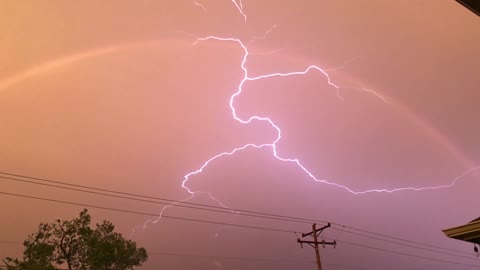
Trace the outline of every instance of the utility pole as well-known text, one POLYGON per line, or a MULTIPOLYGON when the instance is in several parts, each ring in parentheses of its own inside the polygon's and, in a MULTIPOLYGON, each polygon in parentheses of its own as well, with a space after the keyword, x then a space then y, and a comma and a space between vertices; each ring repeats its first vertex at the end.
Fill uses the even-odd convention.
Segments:
POLYGON ((305 237, 311 235, 313 236, 313 241, 308 241, 297 239, 297 242, 300 243, 300 244, 303 249, 303 243, 307 244, 311 246, 315 249, 316 260, 317 264, 317 270, 322 270, 320 255, 319 248, 319 244, 322 244, 323 248, 326 245, 332 245, 336 248, 336 241, 331 242, 327 242, 323 240, 320 242, 318 241, 318 237, 322 232, 325 229, 330 227, 331 225, 329 222, 327 225, 318 229, 316 228, 316 224, 312 224, 312 231, 308 233, 302 233, 302 237, 305 237))

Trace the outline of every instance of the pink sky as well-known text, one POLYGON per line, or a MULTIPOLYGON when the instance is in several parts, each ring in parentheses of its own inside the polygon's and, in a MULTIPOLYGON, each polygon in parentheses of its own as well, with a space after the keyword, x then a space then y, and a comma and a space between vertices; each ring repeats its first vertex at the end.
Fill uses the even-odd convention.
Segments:
MULTIPOLYGON (((245 64, 249 77, 304 70, 312 64, 325 68, 333 82, 342 88, 338 92, 321 72, 312 71, 304 75, 246 81, 234 105, 241 120, 252 116, 269 117, 282 131, 282 139, 275 145, 279 156, 298 160, 315 177, 357 191, 448 185, 458 176, 480 165, 478 106, 480 24, 478 17, 454 1, 306 1, 298 2, 242 1, 245 19, 231 0, 198 1, 206 10, 189 0, 173 1, 84 1, 76 3, 64 1, 9 1, 0 5, 0 171, 46 178, 84 185, 181 200, 190 195, 180 187, 185 175, 200 168, 211 157, 247 144, 270 144, 276 139, 277 131, 266 122, 240 123, 233 118, 229 102, 244 76, 241 66, 244 52, 237 42, 210 40, 195 42, 197 37, 213 36, 241 39, 250 52, 245 64)), ((295 163, 278 161, 268 147, 260 149, 250 148, 216 159, 187 182, 191 191, 208 191, 228 207, 324 220, 470 253, 473 259, 432 253, 363 238, 335 230, 327 231, 326 237, 339 240, 338 248, 321 250, 326 269, 452 269, 452 264, 388 253, 342 244, 342 240, 390 250, 479 266, 470 244, 445 238, 440 229, 463 224, 479 216, 478 207, 479 172, 473 171, 448 189, 353 194, 345 189, 315 181, 295 163)), ((312 248, 300 249, 294 235, 192 223, 165 219, 136 232, 133 239, 152 253, 144 269, 314 269, 312 248), (266 260, 236 259, 231 258, 270 258, 266 260)), ((0 195, 0 214, 7 222, 0 223, 1 241, 21 242, 42 221, 74 217, 82 208, 0 195)), ((155 213, 163 209, 160 205, 112 199, 0 179, 0 191, 155 213)), ((296 224, 174 208, 168 208, 165 214, 233 223, 248 224, 308 232, 310 224, 296 224)), ((90 209, 95 220, 109 219, 126 235, 147 217, 90 209)), ((19 256, 22 246, 0 242, 0 257, 19 256)), ((208 196, 200 195, 191 202, 215 204, 208 196)), ((455 269, 471 269, 464 265, 454 265, 455 269)))

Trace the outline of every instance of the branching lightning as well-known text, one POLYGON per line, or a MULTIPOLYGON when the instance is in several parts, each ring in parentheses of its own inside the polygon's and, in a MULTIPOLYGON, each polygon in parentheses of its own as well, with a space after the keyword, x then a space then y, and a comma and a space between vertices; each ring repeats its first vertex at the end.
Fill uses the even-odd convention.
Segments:
POLYGON ((243 4, 242 0, 239 0, 237 4, 237 1, 236 0, 232 0, 230 1, 234 4, 238 11, 243 17, 245 22, 247 21, 247 15, 244 13, 243 8, 243 4))
POLYGON ((202 9, 203 12, 207 13, 208 11, 204 4, 201 3, 197 1, 192 2, 195 4, 193 5, 195 5, 201 9, 202 9))
MULTIPOLYGON (((238 2, 235 0, 231 0, 231 1, 239 13, 244 19, 245 23, 247 20, 247 15, 244 13, 243 8, 243 4, 242 0, 239 0, 238 2)), ((196 0, 193 1, 193 2, 195 6, 199 7, 201 9, 206 13, 208 11, 205 5, 200 2, 196 0)))
MULTIPOLYGON (((355 190, 345 185, 339 184, 329 180, 318 178, 296 158, 281 157, 278 153, 277 148, 277 143, 282 139, 282 130, 268 117, 264 117, 253 115, 247 119, 243 119, 238 116, 235 104, 235 99, 242 94, 244 83, 263 80, 275 77, 301 76, 311 72, 315 72, 319 73, 326 78, 329 86, 335 90, 338 98, 343 99, 340 93, 340 89, 347 89, 347 87, 342 87, 333 82, 327 70, 315 65, 311 65, 302 70, 285 73, 272 73, 254 76, 250 76, 246 64, 250 54, 248 48, 242 40, 230 37, 208 36, 195 39, 194 46, 199 42, 211 41, 226 42, 232 42, 237 44, 243 49, 243 56, 240 66, 243 72, 243 77, 236 90, 230 98, 229 104, 233 118, 240 123, 247 125, 255 121, 264 122, 271 126, 276 132, 276 137, 273 142, 264 144, 256 144, 250 143, 216 155, 205 161, 200 168, 185 175, 181 186, 188 192, 189 196, 183 202, 190 200, 197 194, 205 194, 221 206, 227 208, 224 204, 214 197, 211 193, 202 191, 192 191, 187 184, 192 177, 203 172, 203 170, 216 160, 226 156, 231 156, 241 151, 253 148, 258 149, 268 148, 271 149, 273 156, 280 161, 288 163, 293 163, 314 181, 336 187, 355 195, 374 193, 392 193, 402 191, 414 191, 435 190, 453 187, 464 178, 476 171, 480 171, 480 166, 473 167, 462 174, 453 179, 450 183, 436 186, 420 187, 405 187, 390 189, 383 189, 355 190)), ((381 94, 371 89, 362 88, 357 89, 373 96, 388 104, 389 100, 381 94)), ((165 206, 161 211, 156 220, 149 220, 140 227, 144 228, 149 223, 155 223, 160 220, 164 211, 170 207, 182 202, 178 202, 165 206)), ((247 17, 243 11, 243 5, 241 1, 237 3, 235 0, 231 0, 241 15, 247 20, 247 17)), ((329 69, 331 71, 337 69, 329 69)), ((195 2, 196 5, 200 5, 195 2)))

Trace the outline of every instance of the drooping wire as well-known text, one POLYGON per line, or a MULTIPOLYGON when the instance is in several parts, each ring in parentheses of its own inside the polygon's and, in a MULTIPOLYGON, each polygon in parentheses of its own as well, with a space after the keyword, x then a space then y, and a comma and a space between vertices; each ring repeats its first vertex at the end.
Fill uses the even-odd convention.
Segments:
MULTIPOLYGON (((39 197, 21 194, 5 192, 0 191, 0 195, 5 195, 24 198, 39 200, 58 203, 92 208, 111 211, 127 213, 146 216, 158 216, 158 214, 135 211, 131 210, 127 210, 116 208, 106 207, 90 204, 66 201, 39 197)), ((163 218, 170 219, 203 223, 218 225, 228 226, 260 230, 287 233, 294 233, 295 231, 291 230, 287 230, 265 227, 258 226, 229 223, 198 219, 175 216, 166 215, 162 215, 163 218)))
MULTIPOLYGON (((52 199, 20 194, 5 192, 0 191, 0 195, 5 195, 38 200, 58 203, 92 208, 110 211, 126 213, 147 216, 157 216, 157 214, 136 211, 114 208, 74 202, 52 199)), ((211 224, 243 228, 246 229, 250 229, 286 233, 299 233, 292 230, 285 230, 276 228, 247 225, 240 224, 219 222, 206 220, 188 218, 175 216, 163 215, 163 218, 170 219, 211 224)), ((391 253, 406 256, 445 263, 468 266, 479 267, 480 269, 480 265, 476 265, 434 258, 413 254, 379 248, 357 243, 340 240, 338 243, 343 243, 355 246, 391 253)))
MULTIPOLYGON (((227 208, 198 203, 188 202, 184 202, 167 198, 149 196, 138 194, 119 191, 75 184, 43 178, 28 176, 0 171, 0 179, 20 182, 68 190, 122 199, 165 205, 172 204, 176 207, 187 208, 197 210, 244 216, 265 219, 301 223, 327 223, 326 221, 283 215, 241 209, 227 208)), ((363 237, 395 244, 417 249, 464 258, 472 259, 471 253, 436 246, 424 243, 360 229, 332 222, 332 229, 343 232, 363 237)), ((159 216, 153 214, 150 216, 159 216)))

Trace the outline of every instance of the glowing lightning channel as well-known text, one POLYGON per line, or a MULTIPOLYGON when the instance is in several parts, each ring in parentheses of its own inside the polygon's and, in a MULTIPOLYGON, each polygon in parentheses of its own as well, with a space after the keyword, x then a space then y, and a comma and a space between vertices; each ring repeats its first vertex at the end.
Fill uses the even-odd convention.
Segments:
MULTIPOLYGON (((243 4, 242 0, 238 0, 240 1, 238 2, 235 0, 231 0, 231 1, 239 13, 243 16, 245 22, 246 24, 247 19, 247 15, 244 13, 243 8, 243 4)), ((207 7, 203 4, 200 2, 196 0, 193 1, 193 2, 195 6, 199 7, 205 13, 209 12, 208 11, 207 7)))
MULTIPOLYGON (((224 42, 233 42, 238 44, 244 52, 240 67, 243 71, 243 78, 240 82, 236 92, 230 97, 229 104, 233 118, 237 121, 243 124, 249 124, 254 121, 266 122, 278 132, 276 138, 272 143, 262 144, 247 144, 241 147, 238 147, 228 152, 223 152, 212 157, 205 162, 200 168, 185 175, 181 185, 189 194, 188 198, 182 201, 176 202, 163 207, 157 219, 153 220, 148 220, 141 226, 134 228, 133 232, 139 228, 144 228, 150 223, 157 223, 162 217, 165 210, 171 207, 193 199, 196 194, 206 194, 214 201, 221 206, 228 209, 229 208, 213 196, 210 192, 198 191, 192 191, 187 185, 192 176, 202 173, 204 169, 217 159, 227 156, 232 156, 238 152, 251 148, 259 149, 264 148, 271 148, 274 157, 283 162, 293 163, 312 179, 312 180, 339 188, 356 195, 371 193, 392 193, 402 191, 412 191, 435 190, 453 187, 459 181, 477 171, 480 171, 480 166, 473 167, 455 178, 448 184, 425 187, 408 187, 389 189, 372 189, 361 191, 354 190, 345 185, 343 185, 324 179, 319 179, 311 172, 296 158, 285 158, 278 155, 277 148, 277 144, 281 139, 281 130, 269 117, 262 117, 254 115, 247 119, 243 119, 238 116, 234 104, 237 97, 242 93, 244 84, 250 81, 256 81, 276 77, 300 76, 315 71, 319 72, 325 76, 328 84, 335 89, 339 98, 343 99, 339 92, 342 87, 334 83, 326 69, 323 69, 315 65, 310 65, 304 70, 285 73, 273 73, 250 77, 246 65, 247 59, 250 54, 246 45, 240 39, 234 38, 211 36, 197 38, 193 45, 201 41, 214 40, 224 42)), ((379 93, 370 89, 363 88, 355 90, 363 91, 374 96, 384 102, 388 104, 388 99, 379 93)), ((231 0, 237 8, 238 12, 246 19, 246 15, 243 11, 243 5, 241 1, 238 4, 235 0, 231 0)))
POLYGON ((200 7, 198 8, 202 9, 203 12, 206 13, 208 12, 208 10, 205 5, 197 1, 195 1, 193 2, 195 6, 200 7))
POLYGON ((238 4, 236 0, 231 0, 231 1, 235 6, 236 7, 238 12, 243 16, 245 23, 247 20, 247 16, 244 12, 243 9, 243 5, 242 0, 239 0, 238 4))
MULTIPOLYGON (((192 192, 186 185, 191 175, 199 173, 212 161, 224 155, 232 155, 236 152, 250 147, 261 148, 268 147, 272 148, 274 157, 281 161, 286 162, 294 163, 312 179, 315 181, 334 186, 345 190, 353 194, 382 193, 382 192, 391 193, 399 191, 411 191, 432 190, 446 188, 454 186, 458 181, 476 171, 480 170, 480 166, 473 167, 454 179, 451 183, 443 185, 427 187, 409 187, 390 189, 373 189, 361 191, 356 191, 345 185, 338 184, 324 179, 319 179, 311 172, 296 158, 286 158, 278 156, 277 148, 277 144, 281 139, 281 130, 269 117, 252 116, 246 120, 238 117, 234 103, 236 98, 242 93, 245 82, 250 81, 254 81, 276 77, 283 77, 304 75, 311 71, 317 71, 323 74, 327 79, 327 83, 337 91, 337 96, 342 97, 338 94, 341 87, 334 83, 327 72, 323 69, 315 65, 309 66, 302 71, 297 71, 286 73, 273 73, 261 75, 253 77, 249 77, 247 69, 245 65, 249 55, 248 49, 240 39, 219 37, 215 36, 210 36, 202 38, 198 38, 194 45, 199 41, 213 40, 235 42, 241 46, 244 52, 243 58, 241 63, 241 67, 244 72, 244 76, 240 83, 236 92, 231 97, 229 103, 232 113, 234 119, 243 124, 248 124, 255 120, 267 122, 277 131, 277 138, 271 143, 258 145, 252 144, 248 144, 242 147, 237 148, 230 152, 225 152, 215 156, 208 160, 201 168, 193 173, 187 174, 181 185, 192 195, 192 192)), ((387 103, 387 98, 371 89, 360 89, 363 91, 371 94, 383 101, 387 103)))

